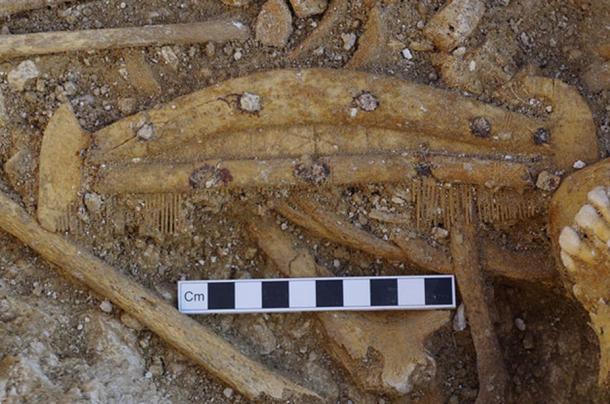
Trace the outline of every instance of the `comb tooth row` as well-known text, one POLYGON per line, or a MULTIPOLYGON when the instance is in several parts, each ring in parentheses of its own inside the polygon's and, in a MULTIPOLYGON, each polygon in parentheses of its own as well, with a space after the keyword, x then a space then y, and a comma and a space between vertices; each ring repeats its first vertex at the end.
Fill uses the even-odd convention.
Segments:
POLYGON ((185 227, 182 205, 182 194, 162 193, 164 194, 152 194, 144 196, 144 213, 143 224, 145 232, 159 232, 163 234, 172 234, 180 231, 185 227))
POLYGON ((531 201, 518 193, 504 190, 498 191, 493 191, 479 187, 463 184, 453 184, 449 187, 430 178, 413 179, 411 183, 412 191, 412 200, 415 211, 415 224, 418 229, 427 229, 433 226, 443 224, 448 227, 455 223, 456 217, 463 217, 467 223, 472 223, 474 213, 476 212, 481 221, 488 223, 504 223, 516 220, 522 220, 534 216, 540 211, 535 201, 531 201))

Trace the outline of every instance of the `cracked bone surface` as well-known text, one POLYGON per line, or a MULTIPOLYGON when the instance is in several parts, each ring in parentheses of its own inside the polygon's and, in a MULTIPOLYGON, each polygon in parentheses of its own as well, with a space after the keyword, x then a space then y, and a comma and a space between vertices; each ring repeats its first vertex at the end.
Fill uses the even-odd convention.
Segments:
POLYGON ((598 337, 600 351, 599 374, 599 382, 610 389, 610 254, 609 250, 610 230, 610 159, 606 159, 567 177, 552 199, 549 211, 549 233, 556 259, 567 286, 588 312, 591 320, 591 325, 598 337))
MULTIPOLYGON (((426 351, 424 345, 425 339, 449 321, 449 311, 427 311, 427 312, 379 313, 348 313, 332 312, 316 314, 322 325, 329 343, 329 351, 345 368, 359 385, 366 390, 382 394, 403 395, 434 378, 436 371, 435 361, 426 351)), ((284 276, 297 277, 334 276, 332 272, 316 263, 313 255, 305 249, 299 247, 293 238, 277 226, 269 218, 250 216, 248 220, 248 229, 261 249, 284 276)))

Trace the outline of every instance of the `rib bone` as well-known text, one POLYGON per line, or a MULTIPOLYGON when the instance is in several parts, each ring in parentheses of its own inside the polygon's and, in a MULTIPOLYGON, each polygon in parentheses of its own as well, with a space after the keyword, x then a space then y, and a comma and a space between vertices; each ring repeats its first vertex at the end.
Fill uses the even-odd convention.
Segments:
POLYGON ((172 44, 184 44, 208 42, 224 42, 232 40, 247 40, 250 35, 249 28, 243 23, 235 20, 224 19, 205 22, 137 27, 92 30, 51 32, 11 35, 0 35, 0 60, 56 53, 88 50, 99 50, 172 44))

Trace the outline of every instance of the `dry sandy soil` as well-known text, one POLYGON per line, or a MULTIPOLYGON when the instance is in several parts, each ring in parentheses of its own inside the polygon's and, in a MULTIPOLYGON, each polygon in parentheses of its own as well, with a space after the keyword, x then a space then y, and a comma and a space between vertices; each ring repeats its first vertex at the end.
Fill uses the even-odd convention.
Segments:
MULTIPOLYGON (((181 356, 115 306, 105 303, 86 289, 67 282, 32 251, 0 231, 0 402, 243 402, 248 400, 181 356)), ((9 75, 24 59, 0 62, 0 189, 16 197, 35 216, 38 158, 43 131, 54 110, 65 100, 71 104, 83 128, 91 133, 124 117, 219 82, 258 71, 284 67, 343 67, 358 49, 372 1, 352 0, 320 47, 294 62, 285 56, 315 29, 323 14, 300 19, 293 14, 293 31, 284 47, 266 47, 253 37, 245 42, 145 48, 140 51, 158 84, 147 87, 124 75, 126 52, 121 50, 61 54, 29 58, 40 72, 20 89, 9 83, 9 75), (25 156, 16 170, 1 170, 5 162, 20 151, 25 156)), ((587 324, 588 316, 558 283, 550 286, 496 279, 493 285, 497 309, 496 328, 505 355, 515 402, 608 402, 609 394, 597 387, 597 340, 587 324)), ((436 363, 436 375, 426 387, 417 387, 403 397, 366 395, 325 349, 326 340, 314 316, 306 314, 219 316, 197 318, 250 356, 341 402, 475 402, 478 386, 476 359, 469 328, 457 332, 450 321, 427 340, 426 347, 436 363)), ((173 302, 176 282, 181 279, 261 277, 277 274, 258 249, 234 211, 243 203, 260 203, 282 191, 213 192, 191 201, 192 213, 187 233, 150 237, 129 229, 120 238, 99 229, 96 222, 85 223, 86 231, 66 236, 87 246, 102 259, 173 302)), ((588 74, 594 56, 593 45, 607 38, 610 21, 607 0, 487 0, 483 19, 464 45, 473 49, 492 33, 498 36, 498 53, 511 48, 510 62, 504 68, 510 75, 529 66, 545 77, 558 78, 578 88, 592 110, 604 157, 610 144, 609 86, 595 85, 605 79, 588 74)), ((264 1, 256 0, 242 7, 231 7, 218 0, 96 0, 76 1, 0 19, 1 32, 12 34, 201 21, 217 15, 233 15, 253 27, 264 1)), ((421 29, 445 2, 441 0, 379 1, 387 30, 381 53, 359 70, 463 92, 448 85, 433 64, 433 51, 415 50, 412 43, 425 41, 421 29)), ((404 207, 391 201, 401 186, 370 185, 321 190, 316 197, 366 230, 383 237, 393 227, 368 216, 373 211, 400 213, 404 207)), ((404 273, 404 267, 311 236, 277 215, 276 222, 310 248, 318 262, 340 275, 404 273)), ((516 236, 547 246, 544 215, 534 221, 517 224, 516 236)), ((487 102, 493 99, 486 88, 473 96, 487 102)), ((492 228, 492 232, 502 235, 505 228, 492 228)))

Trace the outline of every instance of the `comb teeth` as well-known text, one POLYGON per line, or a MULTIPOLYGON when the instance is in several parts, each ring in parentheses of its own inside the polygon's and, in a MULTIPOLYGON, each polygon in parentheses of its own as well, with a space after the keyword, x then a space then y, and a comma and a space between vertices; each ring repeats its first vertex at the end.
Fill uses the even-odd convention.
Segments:
POLYGON ((163 193, 161 194, 152 194, 144 196, 144 204, 143 231, 147 233, 156 232, 163 234, 173 234, 182 231, 185 227, 185 220, 182 207, 182 194, 163 193))
POLYGON ((464 184, 452 184, 448 186, 430 178, 419 178, 411 181, 413 199, 415 214, 416 228, 423 230, 438 225, 443 225, 448 228, 452 226, 458 217, 462 217, 468 223, 472 223, 474 213, 476 212, 480 220, 487 223, 505 223, 517 220, 521 220, 537 215, 540 209, 538 204, 515 192, 506 190, 494 191, 481 187, 464 184))

